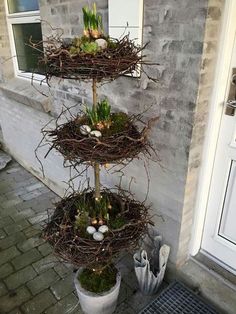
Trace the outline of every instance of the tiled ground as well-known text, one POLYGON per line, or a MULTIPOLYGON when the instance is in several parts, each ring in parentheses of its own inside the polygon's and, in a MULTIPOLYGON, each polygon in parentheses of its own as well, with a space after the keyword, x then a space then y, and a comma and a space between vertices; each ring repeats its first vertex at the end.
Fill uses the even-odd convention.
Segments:
MULTIPOLYGON (((40 232, 42 224, 47 217, 47 209, 51 207, 56 198, 55 194, 13 160, 5 169, 0 171, 0 313, 21 314, 36 314, 45 313, 49 314, 82 313, 74 290, 73 281, 73 268, 60 262, 52 255, 50 246, 40 238, 40 232)), ((137 284, 130 259, 126 255, 119 264, 123 276, 118 305, 116 313, 131 314, 138 313, 145 305, 151 301, 153 297, 145 297, 141 295, 137 288, 137 284)))

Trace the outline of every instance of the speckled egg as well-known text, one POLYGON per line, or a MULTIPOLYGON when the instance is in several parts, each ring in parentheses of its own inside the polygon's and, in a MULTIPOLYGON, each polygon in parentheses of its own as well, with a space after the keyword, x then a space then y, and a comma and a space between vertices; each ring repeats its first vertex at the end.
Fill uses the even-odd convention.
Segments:
POLYGON ((106 225, 101 225, 98 230, 98 231, 102 233, 106 233, 108 230, 108 226, 106 225))
POLYGON ((80 128, 80 133, 83 135, 88 135, 91 131, 91 130, 90 126, 86 125, 81 125, 80 128))
POLYGON ((96 130, 92 131, 90 133, 91 136, 100 137, 102 136, 102 133, 100 131, 96 130))
POLYGON ((102 241, 104 238, 104 237, 103 233, 102 233, 98 231, 98 232, 93 233, 93 236, 94 240, 98 241, 102 241))
POLYGON ((101 38, 97 39, 94 41, 97 43, 98 47, 99 47, 103 50, 107 48, 108 44, 106 40, 101 38))
POLYGON ((96 228, 92 226, 88 226, 86 229, 86 231, 90 234, 94 234, 96 232, 96 228))

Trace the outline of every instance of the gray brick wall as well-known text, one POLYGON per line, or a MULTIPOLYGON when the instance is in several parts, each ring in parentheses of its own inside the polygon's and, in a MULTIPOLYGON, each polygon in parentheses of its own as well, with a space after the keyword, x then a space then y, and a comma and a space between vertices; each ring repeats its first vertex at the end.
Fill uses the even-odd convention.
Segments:
MULTIPOLYGON (((151 41, 145 53, 150 61, 161 63, 158 68, 147 68, 148 73, 159 77, 160 82, 156 85, 143 76, 139 79, 125 78, 120 78, 112 83, 101 86, 99 93, 100 97, 106 96, 114 107, 133 114, 142 111, 151 105, 151 109, 145 114, 146 118, 156 115, 160 115, 160 120, 156 127, 152 130, 151 139, 157 149, 161 162, 161 168, 157 163, 149 162, 150 180, 150 188, 148 200, 152 205, 155 223, 160 231, 164 236, 166 242, 171 245, 171 260, 174 264, 179 257, 178 250, 182 251, 181 256, 186 256, 188 243, 181 247, 179 243, 182 239, 182 227, 183 209, 186 185, 186 178, 189 171, 190 145, 193 141, 192 136, 193 129, 197 133, 194 125, 197 99, 201 102, 198 95, 199 77, 203 86, 201 93, 206 89, 211 89, 203 83, 204 73, 200 73, 200 67, 202 63, 202 52, 214 55, 216 39, 204 43, 205 24, 207 15, 209 19, 219 22, 220 12, 218 6, 222 1, 211 0, 212 6, 207 10, 209 0, 200 0, 196 1, 188 0, 179 1, 171 0, 146 0, 144 7, 144 42, 151 41)), ((0 98, 4 99, 0 116, 5 144, 15 157, 29 169, 38 175, 38 167, 32 152, 38 143, 40 126, 49 119, 49 115, 4 98, 3 93, 0 98)), ((41 18, 47 21, 54 27, 63 27, 65 37, 70 37, 81 33, 82 27, 81 6, 88 4, 86 0, 79 1, 40 0, 40 10, 41 18)), ((51 115, 57 115, 60 111, 63 104, 70 105, 80 102, 91 102, 91 84, 53 79, 51 83, 52 104, 51 115)), ((61 182, 68 178, 68 173, 62 166, 60 157, 53 153, 45 163, 47 178, 46 183, 60 194, 64 186, 61 182)), ((131 177, 135 177, 132 187, 140 200, 145 197, 147 182, 146 172, 141 161, 134 161, 125 171, 124 185, 128 184, 131 177)), ((107 0, 100 0, 98 4, 99 10, 105 18, 105 29, 107 29, 107 0)), ((103 184, 112 185, 116 182, 115 176, 111 177, 103 174, 103 184)), ((205 75, 211 66, 211 56, 204 59, 205 75)), ((51 31, 49 25, 44 23, 43 32, 46 36, 51 31)), ((209 24, 209 35, 213 26, 209 24)), ((197 163, 201 155, 197 155, 197 163)), ((199 141, 200 148, 203 143, 199 141)))

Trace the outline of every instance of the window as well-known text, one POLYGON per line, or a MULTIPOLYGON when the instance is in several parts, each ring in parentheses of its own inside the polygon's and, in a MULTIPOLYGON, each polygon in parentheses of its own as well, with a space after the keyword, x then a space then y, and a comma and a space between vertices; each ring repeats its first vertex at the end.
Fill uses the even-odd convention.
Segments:
POLYGON ((28 46, 30 37, 32 41, 37 42, 42 40, 42 35, 39 11, 39 7, 38 0, 5 0, 7 16, 7 20, 9 32, 11 48, 13 58, 15 73, 17 76, 30 77, 31 79, 32 73, 39 73, 41 72, 39 68, 38 61, 39 56, 43 54, 35 50, 28 46))

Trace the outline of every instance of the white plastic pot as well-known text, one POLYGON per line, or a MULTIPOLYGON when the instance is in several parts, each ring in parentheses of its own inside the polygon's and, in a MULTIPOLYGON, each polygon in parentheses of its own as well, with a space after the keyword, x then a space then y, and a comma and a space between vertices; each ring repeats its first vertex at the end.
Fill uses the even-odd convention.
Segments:
POLYGON ((121 276, 120 272, 117 273, 117 277, 115 286, 110 289, 109 291, 99 294, 94 293, 86 290, 82 287, 78 279, 79 274, 83 271, 83 268, 81 268, 76 272, 75 276, 74 281, 77 293, 79 298, 80 304, 82 309, 85 314, 111 314, 115 311, 119 294, 120 285, 121 281, 121 276))

